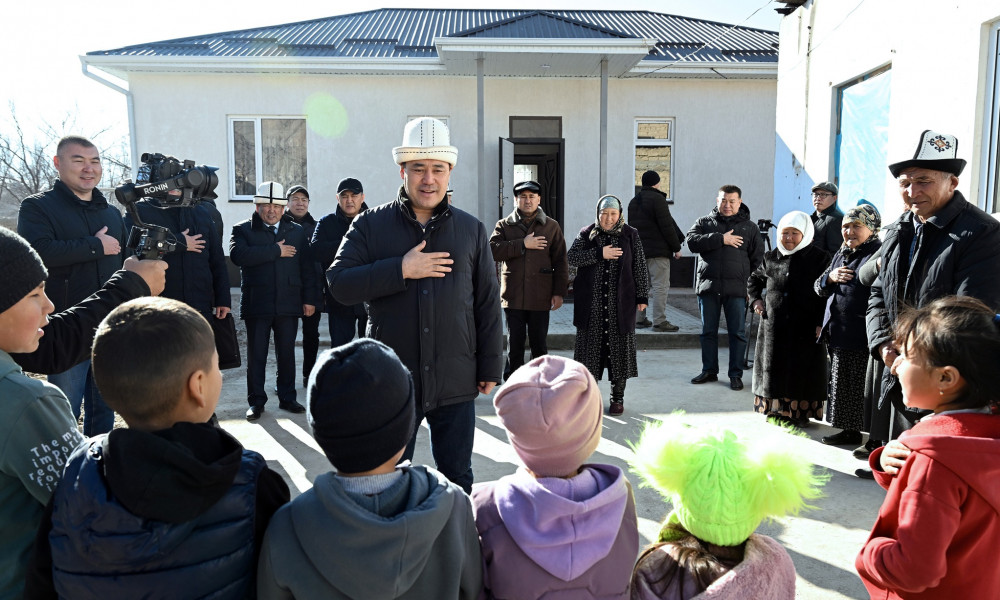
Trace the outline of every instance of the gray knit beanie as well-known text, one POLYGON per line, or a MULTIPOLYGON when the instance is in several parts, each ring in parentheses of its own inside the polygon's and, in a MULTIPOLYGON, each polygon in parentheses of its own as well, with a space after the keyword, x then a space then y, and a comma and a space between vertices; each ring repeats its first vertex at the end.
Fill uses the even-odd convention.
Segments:
POLYGON ((26 296, 40 284, 47 279, 48 273, 40 257, 24 238, 9 229, 0 226, 0 272, 5 280, 0 289, 0 312, 6 311, 26 296))

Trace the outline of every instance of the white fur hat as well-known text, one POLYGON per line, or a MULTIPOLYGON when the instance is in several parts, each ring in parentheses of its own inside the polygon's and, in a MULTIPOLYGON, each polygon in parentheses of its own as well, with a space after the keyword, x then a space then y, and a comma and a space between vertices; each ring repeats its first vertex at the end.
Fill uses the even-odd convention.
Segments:
POLYGON ((253 200, 254 204, 266 204, 287 205, 287 199, 285 196, 283 186, 275 182, 263 182, 258 185, 257 192, 254 196, 253 200))
POLYGON ((456 147, 450 145, 450 135, 448 127, 442 121, 428 117, 422 117, 408 122, 404 128, 402 145, 393 149, 393 156, 396 163, 401 165, 406 162, 422 159, 431 160, 438 160, 449 163, 453 168, 457 162, 458 151, 456 147))

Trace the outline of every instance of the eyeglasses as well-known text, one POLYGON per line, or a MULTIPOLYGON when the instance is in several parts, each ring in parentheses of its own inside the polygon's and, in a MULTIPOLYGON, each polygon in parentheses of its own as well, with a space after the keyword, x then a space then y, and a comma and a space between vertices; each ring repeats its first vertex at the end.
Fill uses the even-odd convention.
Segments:
POLYGON ((834 195, 830 193, 812 193, 812 197, 817 198, 826 198, 831 197, 834 195))

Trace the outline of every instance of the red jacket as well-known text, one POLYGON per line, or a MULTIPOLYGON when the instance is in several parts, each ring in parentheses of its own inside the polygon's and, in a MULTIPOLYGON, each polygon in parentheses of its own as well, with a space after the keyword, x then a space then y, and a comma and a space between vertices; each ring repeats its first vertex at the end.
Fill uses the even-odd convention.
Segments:
POLYGON ((997 556, 1000 538, 1000 416, 976 413, 957 413, 935 416, 919 423, 899 438, 913 451, 895 478, 878 469, 881 450, 872 453, 870 461, 877 480, 888 492, 870 536, 856 559, 856 568, 873 599, 934 599, 995 598, 1000 591, 1000 560, 997 556))

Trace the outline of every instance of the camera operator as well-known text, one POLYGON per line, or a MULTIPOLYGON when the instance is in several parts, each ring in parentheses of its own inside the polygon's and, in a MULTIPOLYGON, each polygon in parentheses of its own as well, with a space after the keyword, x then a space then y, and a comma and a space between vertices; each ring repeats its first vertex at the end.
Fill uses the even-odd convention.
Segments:
MULTIPOLYGON (((220 238, 216 235, 214 223, 210 211, 202 204, 183 208, 174 206, 155 197, 142 199, 134 204, 140 219, 146 224, 164 227, 180 242, 175 250, 164 255, 163 259, 169 266, 166 275, 166 283, 162 296, 184 302, 199 312, 207 319, 224 319, 231 309, 231 298, 226 261, 220 238)), ((130 214, 126 213, 123 218, 126 231, 136 224, 130 214)))

